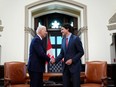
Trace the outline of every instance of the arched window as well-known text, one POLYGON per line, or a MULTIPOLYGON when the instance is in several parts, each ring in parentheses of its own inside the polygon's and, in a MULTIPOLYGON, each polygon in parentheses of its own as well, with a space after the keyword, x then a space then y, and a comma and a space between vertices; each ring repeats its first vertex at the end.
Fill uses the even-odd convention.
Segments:
MULTIPOLYGON (((38 26, 45 25, 47 29, 48 33, 48 39, 49 37, 52 45, 54 57, 57 57, 59 55, 61 48, 62 39, 62 35, 60 29, 62 25, 62 24, 66 23, 70 23, 73 28, 74 26, 77 30, 78 28, 77 24, 78 26, 78 18, 71 16, 63 14, 57 13, 51 13, 53 14, 48 14, 41 16, 40 16, 34 19, 36 20, 34 22, 36 23, 34 24, 35 30, 36 30, 38 26)), ((46 40, 45 43, 46 41, 45 48, 47 45, 47 39, 44 40, 46 40)))

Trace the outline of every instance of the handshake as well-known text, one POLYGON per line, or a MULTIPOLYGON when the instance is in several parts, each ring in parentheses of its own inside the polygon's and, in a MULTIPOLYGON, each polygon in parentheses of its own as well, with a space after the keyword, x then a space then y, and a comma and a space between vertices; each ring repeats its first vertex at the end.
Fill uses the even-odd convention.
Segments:
MULTIPOLYGON (((73 63, 72 59, 68 59, 65 63, 67 65, 71 65, 73 63)), ((51 64, 54 64, 56 62, 55 58, 51 58, 50 61, 51 64)), ((63 57, 62 62, 64 62, 64 58, 63 57)))
POLYGON ((51 58, 50 61, 51 64, 54 64, 55 62, 55 58, 51 58))

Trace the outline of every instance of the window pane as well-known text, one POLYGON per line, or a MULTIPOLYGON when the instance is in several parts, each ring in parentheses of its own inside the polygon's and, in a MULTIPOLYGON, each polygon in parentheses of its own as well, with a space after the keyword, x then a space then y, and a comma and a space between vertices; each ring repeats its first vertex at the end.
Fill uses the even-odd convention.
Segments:
POLYGON ((58 48, 57 51, 57 57, 60 53, 60 50, 62 49, 58 48))
POLYGON ((57 36, 57 44, 61 44, 62 40, 62 37, 61 36, 57 36))
POLYGON ((42 26, 41 22, 38 22, 38 26, 42 26))
POLYGON ((73 27, 73 23, 72 21, 70 25, 73 27))
POLYGON ((50 38, 51 44, 55 44, 55 37, 54 36, 50 36, 50 38))
POLYGON ((52 49, 52 52, 55 58, 55 49, 52 49))

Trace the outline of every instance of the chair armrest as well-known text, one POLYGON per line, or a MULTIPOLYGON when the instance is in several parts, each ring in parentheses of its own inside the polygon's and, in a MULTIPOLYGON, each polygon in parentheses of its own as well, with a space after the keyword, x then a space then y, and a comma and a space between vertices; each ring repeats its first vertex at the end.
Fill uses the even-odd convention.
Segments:
POLYGON ((8 78, 4 78, 4 87, 8 87, 11 83, 11 80, 8 78))
POLYGON ((26 83, 30 84, 28 83, 30 83, 30 78, 28 72, 26 75, 26 83))
POLYGON ((109 78, 105 77, 103 77, 101 78, 102 82, 102 87, 107 87, 107 79, 109 78))
POLYGON ((84 75, 82 75, 80 76, 81 80, 83 80, 87 77, 84 75))
POLYGON ((84 83, 86 78, 85 73, 86 72, 81 72, 80 77, 82 83, 84 83))

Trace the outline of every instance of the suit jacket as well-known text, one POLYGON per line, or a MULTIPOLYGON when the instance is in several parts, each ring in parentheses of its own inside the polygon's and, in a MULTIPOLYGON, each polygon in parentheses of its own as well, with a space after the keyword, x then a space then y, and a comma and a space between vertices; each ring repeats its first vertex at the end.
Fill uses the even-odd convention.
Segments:
POLYGON ((78 68, 79 66, 80 68, 81 61, 82 60, 80 60, 84 53, 84 51, 82 45, 82 44, 79 37, 74 35, 71 35, 70 39, 69 40, 68 46, 66 49, 66 38, 63 38, 61 47, 61 51, 59 55, 56 59, 56 64, 58 62, 63 58, 64 58, 63 69, 64 72, 65 67, 68 66, 68 67, 71 73, 72 71, 72 73, 75 72, 79 71, 78 68), (65 63, 68 59, 72 59, 72 64, 71 65, 66 65, 65 63))
POLYGON ((47 56, 45 51, 47 50, 44 48, 42 41, 43 42, 40 38, 39 36, 35 36, 30 45, 30 51, 29 55, 28 66, 27 65, 28 69, 28 70, 38 72, 44 72, 45 70, 45 62, 50 60, 51 59, 47 56))

